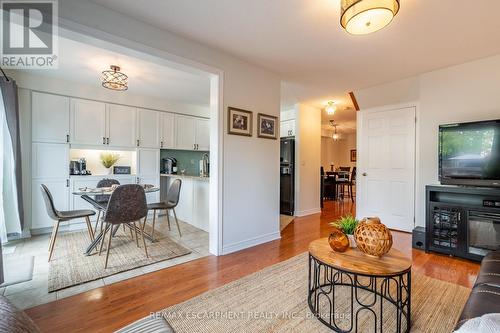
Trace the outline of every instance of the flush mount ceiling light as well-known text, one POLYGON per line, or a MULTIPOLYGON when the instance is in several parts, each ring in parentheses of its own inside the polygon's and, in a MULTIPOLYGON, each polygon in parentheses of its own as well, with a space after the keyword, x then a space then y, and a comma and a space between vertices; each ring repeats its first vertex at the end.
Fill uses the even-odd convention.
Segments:
POLYGON ((341 0, 341 24, 344 29, 351 34, 360 35, 372 33, 381 29, 388 25, 393 19, 400 9, 400 0, 341 0))
POLYGON ((111 65, 110 70, 106 70, 102 72, 102 86, 108 89, 114 90, 123 91, 128 89, 128 76, 120 71, 120 66, 111 65))
POLYGON ((328 115, 334 115, 337 109, 337 108, 334 101, 328 101, 325 109, 328 115))

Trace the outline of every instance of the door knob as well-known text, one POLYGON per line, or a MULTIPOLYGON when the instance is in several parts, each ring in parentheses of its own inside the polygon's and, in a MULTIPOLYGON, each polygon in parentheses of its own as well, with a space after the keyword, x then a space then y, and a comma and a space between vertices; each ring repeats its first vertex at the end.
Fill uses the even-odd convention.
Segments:
POLYGON ((367 174, 365 171, 363 174, 362 172, 362 176, 365 176, 366 178, 367 174))

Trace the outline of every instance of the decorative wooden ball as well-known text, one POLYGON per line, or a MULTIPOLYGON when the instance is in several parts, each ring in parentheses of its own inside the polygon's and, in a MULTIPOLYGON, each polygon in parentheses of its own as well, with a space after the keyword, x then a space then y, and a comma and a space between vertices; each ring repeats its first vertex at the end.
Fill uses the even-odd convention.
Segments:
POLYGON ((376 257, 380 257, 387 253, 391 249, 393 241, 391 232, 385 225, 381 223, 378 217, 366 218, 362 219, 356 228, 354 235, 357 246, 362 252, 370 256, 376 257))
POLYGON ((349 240, 345 233, 340 229, 338 228, 333 228, 333 229, 328 239, 330 247, 336 252, 345 252, 349 247, 349 240))

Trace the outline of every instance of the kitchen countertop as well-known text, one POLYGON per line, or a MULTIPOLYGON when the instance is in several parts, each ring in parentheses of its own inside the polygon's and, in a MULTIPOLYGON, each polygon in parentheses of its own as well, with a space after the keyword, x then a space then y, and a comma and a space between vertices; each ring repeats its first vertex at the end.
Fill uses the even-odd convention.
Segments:
POLYGON ((204 177, 197 175, 193 175, 183 174, 185 175, 177 174, 170 174, 160 173, 160 177, 180 178, 196 179, 200 180, 207 181, 209 180, 209 177, 204 177))

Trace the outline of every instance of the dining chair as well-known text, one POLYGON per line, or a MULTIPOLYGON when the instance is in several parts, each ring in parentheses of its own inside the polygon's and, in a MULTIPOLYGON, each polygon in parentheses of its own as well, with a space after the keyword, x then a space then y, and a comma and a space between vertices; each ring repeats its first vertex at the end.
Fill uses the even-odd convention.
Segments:
POLYGON ((86 222, 88 231, 91 241, 95 240, 94 239, 94 235, 90 221, 89 217, 95 215, 95 212, 92 210, 80 210, 64 211, 60 211, 56 209, 52 195, 50 191, 46 185, 41 184, 42 197, 43 197, 48 216, 52 219, 56 221, 54 228, 53 226, 52 234, 50 239, 49 248, 49 258, 49 263, 52 257, 59 228, 61 222, 67 221, 79 218, 84 218, 86 222))
MULTIPOLYGON (((97 207, 94 203, 93 205, 97 210, 98 211, 98 215, 96 221, 94 229, 94 233, 96 233, 100 218, 100 217, 104 210, 103 207, 106 207, 108 202, 110 198, 110 194, 103 194, 101 195, 96 195, 95 197, 95 201, 99 204, 97 207)), ((101 188, 110 187, 114 185, 120 185, 119 181, 114 179, 104 178, 98 182, 96 186, 97 188, 101 188)), ((102 230, 103 222, 102 224, 101 222, 101 232, 102 230)))
POLYGON ((147 208, 146 197, 144 189, 141 185, 133 184, 120 185, 112 192, 102 221, 106 224, 100 245, 99 256, 101 253, 107 232, 109 236, 105 262, 105 269, 107 268, 109 255, 111 247, 111 240, 117 228, 121 225, 126 224, 130 229, 135 231, 136 237, 136 243, 139 248, 137 231, 139 230, 142 238, 145 253, 147 258, 149 257, 144 236, 143 229, 137 227, 136 222, 140 222, 143 218, 147 216, 148 209, 147 208))
POLYGON ((337 191, 338 197, 342 199, 343 200, 345 196, 345 186, 349 184, 350 172, 351 168, 349 167, 339 167, 339 171, 338 173, 336 185, 337 187, 337 191))
MULTIPOLYGON (((152 230, 151 234, 151 238, 154 242, 154 236, 156 216, 156 210, 166 210, 167 221, 169 230, 171 230, 170 220, 169 213, 170 209, 173 212, 178 231, 181 238, 182 236, 179 224, 175 210, 179 202, 180 193, 182 182, 180 179, 175 179, 170 186, 168 190, 166 200, 163 202, 155 203, 147 205, 148 210, 153 210, 152 230)), ((147 215, 141 228, 144 230, 147 220, 147 215)))
POLYGON ((354 202, 353 186, 357 185, 356 184, 356 167, 353 167, 350 178, 348 186, 348 193, 350 197, 352 202, 354 202))

